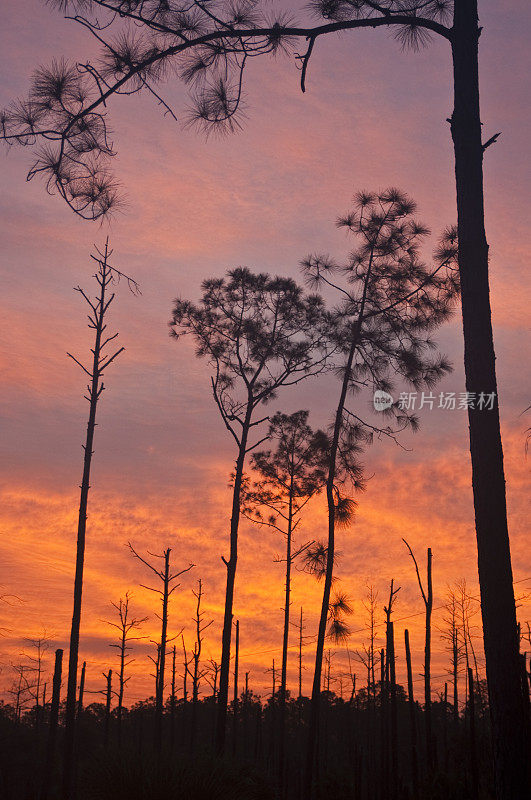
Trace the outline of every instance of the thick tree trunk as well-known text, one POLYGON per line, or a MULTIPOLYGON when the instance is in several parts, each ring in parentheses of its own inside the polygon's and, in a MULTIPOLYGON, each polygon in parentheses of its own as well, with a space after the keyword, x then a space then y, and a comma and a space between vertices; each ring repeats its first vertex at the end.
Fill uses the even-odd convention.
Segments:
POLYGON ((492 729, 497 799, 506 800, 528 796, 528 776, 529 754, 519 674, 517 628, 506 508, 505 485, 489 293, 488 250, 484 226, 483 183, 482 165, 483 153, 479 104, 477 0, 461 0, 455 3, 452 45, 454 76, 454 110, 450 121, 455 153, 459 248, 465 357, 466 389, 478 398, 481 393, 494 396, 493 408, 469 409, 470 445, 484 644, 492 729))
POLYGON ((223 559, 227 570, 227 575, 223 631, 222 636, 222 648, 216 722, 216 753, 221 756, 225 750, 230 661, 234 590, 237 563, 238 543, 238 533, 240 514, 240 500, 241 488, 248 436, 252 413, 252 404, 249 402, 242 431, 239 452, 237 460, 234 480, 230 535, 230 554, 228 560, 223 559))

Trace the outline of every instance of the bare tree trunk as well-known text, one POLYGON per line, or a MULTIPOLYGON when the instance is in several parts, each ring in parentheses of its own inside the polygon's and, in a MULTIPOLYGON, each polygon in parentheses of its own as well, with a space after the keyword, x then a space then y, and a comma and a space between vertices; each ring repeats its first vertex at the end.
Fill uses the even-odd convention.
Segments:
POLYGON ((424 704, 425 738, 427 765, 429 774, 433 771, 435 764, 433 741, 431 711, 431 620, 433 605, 432 562, 432 553, 431 548, 427 548, 427 569, 426 588, 425 590, 415 556, 407 541, 403 539, 408 549, 414 564, 419 587, 425 607, 425 637, 424 660, 424 704))
POLYGON ((184 666, 183 677, 183 708, 182 717, 181 734, 180 738, 183 745, 186 741, 186 730, 188 718, 188 696, 187 679, 189 671, 189 666, 190 661, 187 657, 187 653, 185 643, 184 636, 182 636, 183 654, 183 662, 184 666))
POLYGON ((47 800, 50 791, 55 761, 56 746, 58 722, 62 669, 63 649, 57 649, 55 653, 55 661, 53 679, 53 688, 46 753, 41 794, 41 800, 47 800))
POLYGON ((389 675, 390 679, 390 709, 391 713, 390 738, 391 764, 391 797, 394 798, 398 796, 398 723, 397 708, 396 685, 395 649, 394 642, 394 625, 392 621, 389 621, 388 650, 389 675))
POLYGON ((523 702, 526 714, 526 718, 531 724, 531 707, 527 666, 527 656, 525 652, 520 655, 523 702))
POLYGON ((155 750, 158 759, 161 753, 162 741, 163 702, 165 679, 165 664, 167 640, 168 612, 168 605, 170 577, 170 560, 171 548, 167 548, 164 552, 164 570, 162 604, 162 622, 157 686, 156 701, 155 740, 155 750))
MULTIPOLYGON (((396 797, 398 792, 398 741, 397 718, 396 683, 394 628, 391 616, 395 598, 401 587, 394 589, 394 579, 391 579, 388 605, 383 607, 386 615, 386 692, 389 696, 390 702, 390 718, 387 722, 386 731, 390 754, 390 797, 396 797)), ((374 636, 373 605, 371 601, 371 647, 373 646, 374 636)), ((370 672, 371 652, 369 648, 368 659, 369 674, 370 672)))
POLYGON ((381 794, 381 800, 387 800, 389 793, 388 746, 388 714, 387 691, 385 661, 385 652, 383 647, 380 652, 380 768, 381 794))
POLYGON ((194 651, 192 657, 194 668, 192 675, 192 697, 191 710, 190 733, 189 743, 190 749, 193 752, 195 748, 196 742, 197 717, 198 699, 198 666, 197 641, 194 646, 194 651))
POLYGON ((292 552, 293 501, 293 474, 291 478, 288 509, 288 522, 286 542, 286 566, 285 589, 284 620, 282 654, 281 677, 279 697, 280 704, 279 715, 279 775, 280 785, 283 787, 285 768, 286 722, 286 694, 288 651, 290 616, 290 607, 292 552))
POLYGON ((111 708, 112 692, 112 669, 109 669, 108 673, 103 675, 106 679, 107 684, 106 693, 106 700, 104 724, 104 750, 108 749, 110 729, 111 708))
POLYGON ((461 0, 455 3, 452 43, 454 82, 454 110, 450 121, 455 153, 459 251, 465 357, 466 389, 477 397, 482 393, 494 396, 493 409, 468 409, 469 429, 484 645, 492 728, 497 799, 506 800, 527 796, 529 789, 528 740, 520 686, 516 616, 506 506, 505 485, 489 292, 488 251, 484 225, 483 177, 483 151, 479 103, 478 42, 480 31, 478 27, 477 0, 461 0))
POLYGON ((159 679, 160 654, 160 643, 156 644, 157 651, 156 660, 152 659, 154 661, 155 667, 155 702, 158 695, 159 679))
POLYGON ((443 728, 443 743, 444 763, 444 767, 446 773, 448 769, 449 754, 448 751, 448 683, 445 681, 444 696, 443 728))
POLYGON ((230 535, 230 555, 228 560, 222 557, 227 569, 227 574, 221 660, 216 723, 216 751, 218 755, 223 755, 225 748, 230 662, 230 655, 233 615, 234 589, 237 563, 238 543, 238 533, 240 514, 240 496, 247 443, 252 414, 252 405, 249 399, 245 419, 243 424, 234 480, 230 535))
POLYGON ((193 671, 192 696, 192 714, 190 740, 190 746, 192 751, 194 750, 196 741, 197 716, 198 710, 198 698, 200 674, 200 663, 202 648, 202 633, 204 629, 201 625, 202 617, 201 610, 202 588, 202 582, 200 578, 198 581, 198 591, 193 593, 197 599, 195 622, 196 628, 196 641, 194 646, 193 659, 193 663, 194 667, 193 671))
POLYGON ((77 708, 77 717, 79 718, 83 710, 83 700, 84 690, 86 671, 86 661, 84 661, 82 667, 79 688, 79 692, 77 708))
POLYGON ((275 665, 275 659, 272 659, 272 690, 270 710, 270 732, 268 750, 269 748, 269 758, 272 764, 274 763, 276 738, 276 691, 276 675, 277 673, 275 665))
POLYGON ((413 800, 418 800, 419 796, 419 780, 418 759, 417 736, 416 719, 411 658, 409 635, 408 628, 404 630, 405 641, 406 660, 407 670, 408 696, 408 701, 410 725, 410 744, 413 790, 413 800))
MULTIPOLYGON (((86 439, 84 447, 84 463, 78 521, 76 562, 74 588, 74 602, 70 638, 68 676, 65 721, 65 746, 63 771, 63 800, 70 800, 72 793, 72 782, 74 767, 75 710, 76 706, 77 672, 81 614, 85 545, 88 497, 90 486, 90 473, 92 457, 97 405, 99 397, 98 387, 99 383, 99 375, 97 365, 99 361, 102 330, 101 324, 96 331, 96 339, 94 351, 94 370, 90 393, 90 405, 86 439)), ((104 301, 104 282, 101 297, 104 301)))
POLYGON ((425 718, 426 743, 427 755, 428 769, 433 770, 435 763, 433 741, 431 705, 431 620, 433 605, 432 564, 432 552, 430 547, 427 551, 427 590, 425 604, 426 608, 425 617, 425 660, 424 658, 425 718))
POLYGON ((122 636, 120 644, 120 662, 119 683, 119 687, 117 711, 117 726, 118 746, 121 747, 122 741, 122 715, 125 680, 125 667, 126 645, 126 639, 127 633, 125 624, 122 629, 122 636))
POLYGON ((248 758, 248 749, 249 741, 248 743, 249 729, 248 731, 249 723, 249 673, 248 670, 245 674, 245 690, 244 694, 243 717, 243 736, 244 748, 243 752, 244 758, 248 758))
POLYGON ((452 652, 453 682, 453 715, 454 729, 456 732, 459 718, 458 703, 458 650, 457 629, 456 627, 453 633, 452 652))
POLYGON ((470 798, 472 800, 478 800, 479 794, 479 776, 477 758, 477 751, 475 727, 475 714, 474 681, 472 668, 468 667, 469 702, 469 746, 470 768, 471 780, 472 784, 470 798))
POLYGON ((261 759, 262 751, 262 707, 260 703, 256 703, 256 723, 255 732, 254 755, 254 759, 256 763, 260 763, 261 759))
MULTIPOLYGON (((171 573, 170 564, 171 548, 166 548, 162 554, 150 553, 154 557, 163 561, 164 565, 162 569, 158 569, 151 563, 141 556, 129 541, 128 546, 133 555, 153 572, 162 583, 162 589, 155 588, 148 586, 146 588, 160 595, 162 603, 161 628, 161 637, 160 642, 157 646, 157 659, 150 658, 155 664, 156 669, 155 682, 155 715, 154 742, 155 754, 158 764, 160 759, 162 746, 162 729, 164 706, 165 672, 165 667, 167 643, 168 617, 169 598, 180 585, 173 583, 196 565, 192 564, 176 573, 171 573)), ((185 671, 184 680, 186 681, 188 666, 185 649, 185 671)), ((145 620, 135 620, 132 624, 139 624, 145 620)))
POLYGON ((81 292, 91 308, 93 314, 89 314, 89 326, 95 330, 92 369, 81 368, 90 376, 89 391, 89 414, 84 452, 84 460, 78 519, 73 611, 70 635, 67 692, 65 718, 63 781, 63 800, 70 800, 73 796, 77 675, 82 598, 87 512, 97 405, 104 387, 100 379, 104 370, 124 348, 119 349, 111 358, 102 357, 102 350, 108 342, 115 338, 109 336, 103 341, 105 326, 105 314, 115 295, 111 295, 107 300, 106 290, 111 279, 111 268, 107 265, 108 241, 105 246, 103 259, 99 261, 100 271, 96 276, 100 287, 98 302, 94 304, 81 292))
POLYGON ((172 672, 171 691, 170 722, 170 749, 173 754, 175 743, 175 717, 176 695, 176 647, 174 644, 172 655, 172 672))
POLYGON ((237 743, 238 721, 238 689, 239 667, 239 620, 236 620, 235 625, 236 632, 235 637, 235 649, 234 672, 234 684, 233 688, 234 692, 233 697, 233 754, 237 755, 237 743))

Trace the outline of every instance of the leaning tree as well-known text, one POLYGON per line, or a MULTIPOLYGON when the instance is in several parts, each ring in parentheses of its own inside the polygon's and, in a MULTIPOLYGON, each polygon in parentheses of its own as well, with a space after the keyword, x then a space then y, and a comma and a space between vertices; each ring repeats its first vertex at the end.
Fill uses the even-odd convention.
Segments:
POLYGON ((436 347, 429 334, 448 317, 458 294, 459 284, 456 265, 457 251, 456 232, 452 229, 445 232, 436 251, 433 265, 425 265, 420 257, 420 247, 429 230, 414 218, 415 203, 396 188, 377 193, 359 192, 354 199, 353 209, 337 222, 355 235, 357 246, 342 265, 324 255, 311 255, 302 264, 307 281, 337 294, 338 303, 330 319, 330 337, 335 349, 336 368, 340 385, 336 410, 325 448, 327 461, 326 493, 328 505, 328 528, 323 595, 317 642, 306 763, 305 796, 311 797, 313 768, 317 739, 322 664, 334 567, 336 530, 342 483, 354 476, 354 484, 361 476, 356 453, 376 435, 396 440, 396 434, 408 426, 417 428, 419 420, 402 407, 399 399, 393 402, 391 393, 398 378, 414 387, 431 387, 451 368, 444 357, 429 353, 436 347), (373 424, 362 416, 353 398, 369 386, 375 392, 384 392, 389 404, 380 411, 385 421, 373 424))
POLYGON ((346 31, 382 28, 392 30, 405 46, 417 48, 436 35, 448 43, 453 69, 454 109, 448 118, 454 148, 466 387, 471 394, 490 393, 497 399, 490 409, 468 408, 473 490, 485 650, 494 746, 497 798, 512 798, 527 790, 527 729, 520 683, 518 640, 507 518, 505 486, 489 290, 488 251, 484 221, 483 158, 485 149, 498 139, 498 133, 483 141, 480 116, 478 55, 480 34, 477 0, 313 0, 310 7, 324 24, 293 26, 284 13, 270 19, 268 10, 261 15, 258 2, 218 0, 49 0, 89 32, 99 48, 99 58, 70 65, 60 62, 36 72, 28 100, 16 103, 0 116, 1 137, 9 143, 36 146, 37 155, 28 177, 42 175, 50 192, 57 191, 79 216, 95 219, 108 213, 119 200, 117 186, 105 163, 114 153, 106 123, 107 103, 112 95, 149 92, 169 116, 176 116, 161 94, 160 84, 176 76, 191 85, 194 102, 193 118, 205 128, 224 127, 233 130, 238 127, 245 69, 252 58, 274 53, 290 42, 303 42, 304 52, 295 56, 301 71, 301 89, 305 92, 309 62, 319 39, 346 31))
POLYGON ((212 367, 211 386, 215 402, 224 424, 235 442, 237 455, 232 481, 232 504, 229 558, 222 557, 227 573, 216 730, 216 747, 219 753, 224 750, 225 740, 234 591, 238 553, 238 531, 240 522, 242 482, 246 457, 269 437, 266 430, 252 436, 268 419, 267 415, 256 419, 257 410, 275 397, 281 387, 292 386, 324 369, 329 349, 326 336, 327 318, 321 297, 307 294, 291 279, 253 273, 244 267, 229 271, 225 278, 211 279, 202 282, 203 293, 199 304, 177 298, 170 326, 174 336, 191 335, 196 344, 198 356, 207 358, 212 367))

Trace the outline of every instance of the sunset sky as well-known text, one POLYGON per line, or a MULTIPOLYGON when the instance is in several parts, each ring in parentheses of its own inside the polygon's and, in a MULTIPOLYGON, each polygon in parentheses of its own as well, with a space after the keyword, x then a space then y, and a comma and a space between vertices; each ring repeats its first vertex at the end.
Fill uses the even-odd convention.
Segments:
MULTIPOLYGON (((92 251, 109 237, 115 265, 138 281, 143 295, 134 297, 122 282, 109 321, 126 350, 109 371, 99 410, 89 505, 81 657, 88 662, 88 690, 102 689, 102 670, 116 666, 116 650, 110 650, 112 606, 129 589, 135 616, 150 616, 142 631, 147 638, 135 647, 127 703, 153 693, 149 640, 159 636, 155 597, 139 585, 150 577, 124 546, 130 539, 138 550, 158 552, 169 546, 176 566, 196 565, 173 596, 170 613, 170 634, 183 633, 192 647, 193 587, 203 579, 205 618, 215 620, 205 635, 205 656, 219 660, 225 576, 221 555, 227 555, 233 442, 219 418, 209 389, 209 364, 195 358, 191 342, 170 340, 167 326, 174 296, 198 298, 201 280, 240 265, 300 279, 299 260, 317 250, 343 259, 354 242, 335 227, 335 218, 349 209, 354 191, 396 185, 417 199, 420 217, 436 234, 455 219, 455 189, 448 117, 451 112, 451 67, 447 43, 435 40, 421 53, 404 53, 385 31, 363 31, 321 41, 316 46, 303 96, 293 55, 255 60, 247 74, 244 129, 232 136, 206 139, 195 130, 168 119, 148 96, 118 97, 108 107, 117 155, 112 164, 127 200, 124 210, 102 225, 82 221, 37 181, 25 182, 32 154, 17 147, 2 153, 0 209, 3 278, 0 593, 0 690, 9 688, 11 668, 45 628, 55 647, 67 645, 71 611, 77 512, 87 411, 83 375, 65 352, 84 358, 92 343, 77 285, 94 291, 92 251)), ((385 440, 370 448, 363 459, 370 477, 353 526, 339 533, 339 585, 353 600, 351 651, 361 648, 366 636, 365 585, 371 581, 379 591, 380 623, 391 577, 402 587, 395 607, 399 680, 404 680, 403 628, 410 627, 415 673, 420 677, 423 646, 423 605, 402 536, 408 539, 423 566, 428 545, 434 552, 435 627, 441 628, 447 584, 465 577, 472 595, 478 596, 476 558, 466 412, 437 410, 420 412, 421 431, 403 438, 404 450, 385 440)), ((529 4, 522 0, 481 0, 481 101, 485 139, 500 130, 503 136, 485 155, 487 231, 491 258, 491 286, 514 575, 521 620, 531 619, 531 556, 525 540, 529 516, 529 463, 523 446, 531 414, 521 415, 530 403, 527 276, 529 183, 523 167, 528 154, 527 80, 529 4)), ((284 566, 273 561, 284 545, 279 535, 243 521, 234 611, 241 628, 240 671, 250 671, 250 686, 266 695, 272 658, 280 665, 284 566)), ((86 61, 95 52, 86 32, 38 0, 4 0, 0 35, 1 105, 27 92, 32 69, 59 56, 86 61)), ((309 409, 313 427, 328 423, 339 387, 329 376, 281 393, 273 410, 309 409)), ((293 584, 293 614, 305 607, 305 689, 309 692, 320 587, 311 576, 296 571, 293 584)), ((436 336, 455 368, 436 391, 464 391, 461 321, 458 313, 436 336)), ((308 505, 299 540, 325 536, 325 505, 320 497, 308 505)), ((434 691, 442 689, 448 664, 438 630, 434 632, 434 691)), ((180 83, 173 77, 162 92, 184 121, 188 101, 180 83)), ((331 672, 337 678, 346 671, 346 649, 336 648, 331 672)), ((293 0, 270 6, 289 8, 297 22, 309 17, 293 0)), ((295 690, 296 650, 292 651, 288 686, 295 690)), ((371 397, 360 396, 361 409, 368 413, 371 397)))

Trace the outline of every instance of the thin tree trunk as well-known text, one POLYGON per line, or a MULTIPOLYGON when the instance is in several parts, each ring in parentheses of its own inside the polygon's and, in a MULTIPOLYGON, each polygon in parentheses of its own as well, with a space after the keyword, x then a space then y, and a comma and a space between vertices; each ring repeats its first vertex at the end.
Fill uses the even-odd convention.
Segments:
POLYGON ((171 548, 167 548, 164 552, 164 574, 163 587, 162 610, 162 623, 157 686, 156 699, 155 742, 155 750, 157 758, 160 757, 162 745, 162 734, 163 702, 165 675, 165 665, 167 638, 168 614, 169 585, 170 577, 170 560, 171 548))
POLYGON ((526 653, 520 654, 521 674, 523 701, 526 714, 526 719, 531 722, 531 704, 530 700, 528 676, 527 665, 527 657, 526 653))
POLYGON ((126 629, 124 625, 122 628, 122 636, 120 648, 120 661, 119 684, 119 689, 117 711, 117 726, 118 746, 121 747, 122 741, 122 714, 125 680, 125 666, 126 644, 126 629))
POLYGON ((222 638, 222 649, 217 709, 216 730, 216 751, 218 755, 223 755, 225 748, 230 662, 231 636, 232 632, 234 589, 237 563, 238 545, 238 533, 240 514, 240 495, 249 429, 252 413, 252 403, 249 399, 242 431, 241 438, 234 479, 230 534, 230 555, 228 560, 223 558, 227 571, 224 618, 222 638))
POLYGON ((329 608, 335 553, 335 502, 334 493, 336 474, 336 462, 343 421, 343 414, 348 391, 352 367, 361 331, 367 293, 371 272, 373 256, 371 251, 358 317, 352 331, 352 338, 345 368, 339 400, 335 416, 334 425, 330 448, 326 489, 328 512, 328 536, 326 569, 323 590, 323 594, 316 647, 316 652, 307 741, 304 786, 304 797, 311 800, 313 788, 313 769, 316 752, 319 718, 322 664, 329 608))
POLYGON ((82 667, 79 688, 79 694, 77 708, 77 718, 79 718, 83 710, 83 700, 84 690, 86 671, 86 661, 84 661, 82 667))
POLYGON ((34 722, 37 750, 39 746, 39 733, 41 712, 40 703, 40 691, 42 668, 41 645, 38 645, 37 664, 37 680, 35 690, 34 722))
POLYGON ((202 588, 202 582, 200 578, 198 581, 198 591, 194 594, 197 600, 195 620, 196 632, 196 641, 194 645, 193 660, 194 667, 193 676, 192 705, 192 714, 190 738, 190 748, 193 753, 196 742, 197 719, 199 698, 198 698, 200 675, 200 663, 202 648, 201 608, 202 588))
POLYGON ((433 771, 434 765, 434 755, 432 725, 431 702, 431 620, 433 604, 432 569, 432 552, 430 547, 427 551, 427 589, 425 607, 425 648, 424 671, 424 697, 425 709, 424 708, 425 724, 426 748, 428 769, 433 771))
POLYGON ((477 751, 475 725, 475 713, 474 682, 472 668, 468 667, 468 673, 469 697, 469 742, 470 770, 472 786, 470 796, 471 800, 478 800, 479 794, 479 777, 477 757, 477 751))
POLYGON ((58 723, 60 696, 62 668, 63 650, 58 648, 55 652, 55 661, 53 679, 53 687, 52 698, 49 721, 49 725, 46 754, 41 793, 41 800, 47 800, 50 791, 55 761, 56 744, 58 723))
MULTIPOLYGON (((301 724, 303 707, 302 700, 302 659, 303 637, 303 608, 301 605, 300 610, 299 637, 298 660, 298 717, 299 725, 301 724)), ((301 791, 302 789, 302 783, 301 785, 301 791)))
POLYGON ((275 754, 276 732, 276 677, 275 658, 272 661, 272 690, 270 710, 270 724, 269 749, 269 759, 272 765, 274 764, 275 754))
POLYGON ((352 688, 349 702, 351 705, 354 701, 356 693, 356 673, 354 673, 352 677, 352 688))
POLYGON ((244 749, 243 754, 246 759, 248 755, 248 739, 249 733, 248 729, 249 707, 249 673, 248 670, 245 674, 245 689, 243 711, 243 735, 244 749))
POLYGON ((454 146, 457 196, 459 252, 465 356, 466 389, 477 397, 482 393, 494 395, 493 409, 468 409, 470 444, 484 645, 492 728, 497 800, 513 800, 527 795, 529 790, 528 737, 521 694, 515 604, 506 508, 505 485, 489 292, 488 251, 484 225, 483 176, 482 166, 483 152, 479 103, 478 42, 480 31, 478 27, 477 0, 461 0, 454 4, 452 47, 454 79, 454 108, 451 120, 451 129, 454 146))
POLYGON ((280 703, 279 718, 279 773, 280 785, 283 786, 284 781, 285 763, 286 728, 286 695, 287 673, 288 651, 290 616, 291 567, 292 563, 292 536, 293 514, 293 475, 291 475, 288 510, 288 521, 286 545, 286 567, 285 590, 284 620, 282 654, 281 677, 279 699, 280 703))
POLYGON ((196 743, 197 715, 198 703, 198 691, 199 675, 198 671, 199 665, 199 660, 198 643, 196 642, 194 646, 193 661, 194 665, 194 669, 192 677, 192 704, 190 730, 190 749, 193 753, 196 743))
POLYGON ((444 767, 446 773, 448 769, 448 762, 449 758, 448 749, 448 683, 445 681, 444 698, 443 725, 443 741, 444 763, 444 767))
POLYGON ((404 635, 405 639, 406 662, 407 668, 408 700, 410 727, 410 745, 413 791, 413 800, 418 800, 419 796, 419 780, 418 759, 417 736, 416 719, 414 695, 410 646, 408 629, 405 629, 404 635))
POLYGON ((387 800, 389 793, 388 749, 388 731, 387 718, 388 714, 387 703, 387 686, 386 682, 385 653, 383 647, 380 652, 380 770, 381 792, 381 800, 387 800))
POLYGON ((261 759, 262 749, 262 707, 260 703, 256 703, 256 723, 255 732, 254 755, 254 759, 256 763, 260 763, 261 759))
POLYGON ((181 742, 184 744, 186 740, 186 735, 185 730, 186 730, 188 715, 188 693, 187 688, 188 666, 189 662, 187 657, 187 653, 185 643, 184 636, 182 636, 183 654, 184 661, 183 684, 183 707, 181 731, 181 742))
POLYGON ((452 653, 453 663, 453 711, 454 733, 457 729, 459 716, 458 705, 458 652, 457 629, 456 627, 453 633, 452 653))
POLYGON ((398 796, 398 725, 396 687, 395 648, 394 643, 394 624, 389 620, 388 653, 389 672, 390 682, 390 710, 391 714, 390 737, 391 765, 391 797, 394 798, 398 796))
POLYGON ((111 705, 112 695, 112 668, 108 672, 105 676, 107 684, 106 693, 106 700, 104 724, 104 750, 108 749, 110 730, 111 705))
POLYGON ((65 719, 63 778, 63 800, 70 800, 73 796, 73 786, 75 745, 76 693, 82 599, 83 579, 88 499, 90 484, 90 474, 92 458, 97 406, 101 392, 100 377, 100 362, 106 305, 107 265, 107 257, 108 247, 106 242, 98 309, 95 315, 95 341, 93 351, 93 362, 89 392, 89 414, 84 452, 84 460, 78 519, 73 611, 70 635, 67 691, 65 719))
POLYGON ((175 716, 176 694, 176 645, 173 646, 172 661, 172 677, 171 686, 170 727, 170 747, 172 754, 173 752, 175 744, 175 716))
POLYGON ((236 620, 235 626, 236 630, 235 639, 235 649, 234 672, 234 679, 233 712, 233 754, 236 755, 237 751, 238 716, 238 689, 239 667, 239 620, 236 620))

